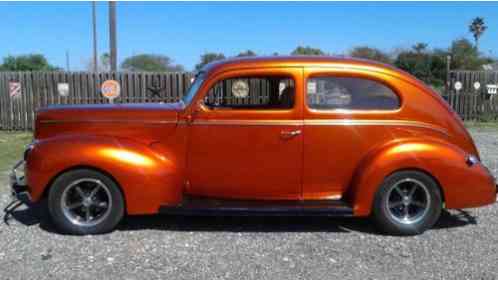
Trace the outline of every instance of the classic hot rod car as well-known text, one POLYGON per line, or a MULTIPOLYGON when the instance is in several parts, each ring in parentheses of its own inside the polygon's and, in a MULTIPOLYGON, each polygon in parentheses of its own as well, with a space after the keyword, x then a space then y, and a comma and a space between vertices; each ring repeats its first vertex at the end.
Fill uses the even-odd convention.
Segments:
POLYGON ((199 71, 189 91, 177 103, 56 106, 38 110, 35 124, 34 141, 27 149, 23 159, 14 169, 11 177, 14 196, 25 202, 35 202, 47 197, 49 212, 56 226, 63 232, 77 234, 103 233, 113 230, 125 215, 165 213, 198 214, 219 214, 371 216, 380 230, 391 234, 408 235, 418 234, 432 227, 439 218, 442 208, 468 208, 490 204, 496 201, 496 180, 481 162, 475 145, 460 119, 438 94, 410 75, 389 66, 362 60, 327 57, 259 57, 227 60, 210 64, 199 71))

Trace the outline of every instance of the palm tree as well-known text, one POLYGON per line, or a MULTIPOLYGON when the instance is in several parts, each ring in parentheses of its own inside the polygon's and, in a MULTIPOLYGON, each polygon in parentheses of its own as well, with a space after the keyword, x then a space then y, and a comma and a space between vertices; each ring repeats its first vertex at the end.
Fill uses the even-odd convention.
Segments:
POLYGON ((429 44, 423 43, 417 43, 411 47, 417 52, 415 53, 420 54, 422 53, 427 49, 428 45, 429 44))
POLYGON ((478 49, 478 42, 480 38, 487 28, 486 24, 485 26, 484 18, 480 17, 475 17, 472 22, 469 26, 469 30, 473 35, 475 42, 476 49, 478 49))

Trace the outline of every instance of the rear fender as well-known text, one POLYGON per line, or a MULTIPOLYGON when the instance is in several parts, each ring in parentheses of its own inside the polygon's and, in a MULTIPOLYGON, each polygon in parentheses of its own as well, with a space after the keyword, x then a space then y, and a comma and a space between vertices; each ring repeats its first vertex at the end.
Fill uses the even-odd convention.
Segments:
POLYGON ((125 198, 128 214, 143 214, 156 213, 160 205, 177 204, 181 202, 182 186, 180 171, 173 161, 153 150, 147 145, 123 138, 117 138, 106 136, 84 135, 68 135, 45 139, 36 143, 27 160, 27 183, 30 188, 33 201, 39 200, 45 190, 60 173, 76 167, 91 167, 105 172, 112 176, 121 188, 125 198))
POLYGON ((480 206, 494 202, 495 195, 489 177, 481 164, 470 167, 466 164, 466 158, 468 154, 458 147, 452 144, 438 139, 425 140, 416 140, 413 139, 393 142, 367 155, 357 169, 350 188, 345 196, 354 206, 354 214, 360 216, 366 216, 370 214, 375 194, 385 178, 396 171, 405 170, 418 170, 424 172, 433 177, 440 186, 447 208, 463 208, 480 206))

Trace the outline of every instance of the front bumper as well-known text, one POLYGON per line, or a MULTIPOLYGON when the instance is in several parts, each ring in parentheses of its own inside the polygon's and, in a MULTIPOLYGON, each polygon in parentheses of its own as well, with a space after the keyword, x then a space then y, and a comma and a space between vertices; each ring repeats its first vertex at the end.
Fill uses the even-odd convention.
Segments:
POLYGON ((24 171, 25 161, 21 160, 13 167, 9 176, 10 180, 11 195, 15 198, 23 203, 28 205, 32 203, 32 199, 27 186, 24 171))

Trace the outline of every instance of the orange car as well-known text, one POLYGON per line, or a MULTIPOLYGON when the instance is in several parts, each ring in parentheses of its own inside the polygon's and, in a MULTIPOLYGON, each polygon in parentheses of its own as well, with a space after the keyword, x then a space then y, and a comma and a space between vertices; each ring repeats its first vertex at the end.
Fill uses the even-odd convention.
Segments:
POLYGON ((271 215, 280 214, 342 216, 371 216, 382 231, 393 234, 410 235, 420 233, 433 226, 438 219, 443 208, 468 208, 490 204, 496 201, 496 183, 489 171, 481 163, 477 149, 459 118, 439 95, 408 74, 388 66, 361 60, 324 57, 262 57, 228 60, 208 65, 198 73, 189 91, 179 102, 170 104, 124 104, 56 106, 40 110, 37 114, 34 141, 25 152, 24 159, 13 169, 12 184, 15 195, 24 202, 35 202, 47 196, 50 214, 57 227, 65 233, 90 234, 112 231, 125 215, 165 213, 210 214, 214 213, 271 215))

